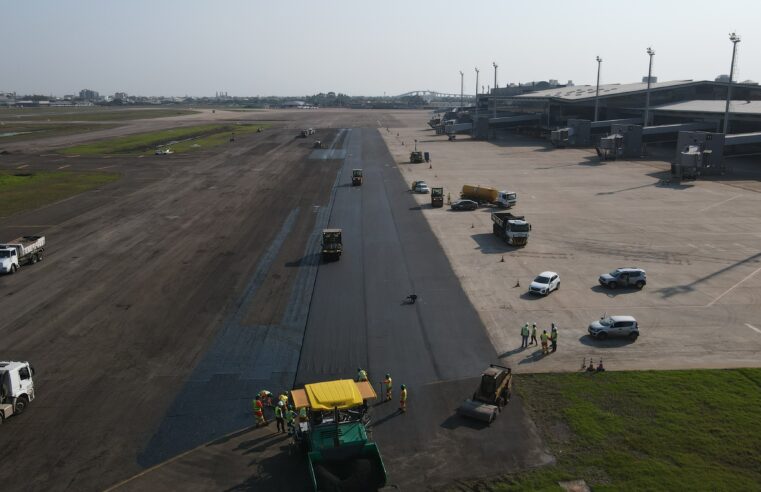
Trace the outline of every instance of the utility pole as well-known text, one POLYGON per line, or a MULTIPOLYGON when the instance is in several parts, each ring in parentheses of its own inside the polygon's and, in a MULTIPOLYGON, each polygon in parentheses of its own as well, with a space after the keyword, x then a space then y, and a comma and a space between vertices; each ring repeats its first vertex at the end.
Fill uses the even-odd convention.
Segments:
POLYGON ((595 103, 594 116, 594 122, 598 121, 599 97, 600 75, 602 59, 600 56, 596 56, 596 60, 598 64, 597 76, 596 91, 595 103))
POLYGON ((460 107, 462 108, 464 105, 464 75, 463 71, 459 71, 459 72, 461 76, 461 103, 460 107))
POLYGON ((476 78, 475 87, 475 118, 473 124, 472 132, 472 136, 475 137, 476 133, 476 128, 478 120, 478 113, 479 107, 478 94, 479 72, 479 68, 475 67, 476 78))
POLYGON ((730 72, 727 90, 727 94, 724 119, 723 132, 726 136, 728 132, 729 126, 729 115, 731 96, 731 90, 734 72, 737 44, 741 41, 740 36, 733 32, 728 36, 733 45, 732 58, 730 72))
POLYGON ((494 63, 493 61, 494 73, 494 92, 493 103, 494 101, 493 117, 496 118, 497 112, 497 102, 496 98, 497 90, 497 70, 498 66, 495 61, 494 63))
POLYGON ((655 51, 649 46, 646 51, 649 56, 649 67, 648 74, 647 83, 646 104, 644 117, 643 126, 644 127, 649 125, 649 111, 650 101, 651 79, 653 56, 655 55, 655 51))

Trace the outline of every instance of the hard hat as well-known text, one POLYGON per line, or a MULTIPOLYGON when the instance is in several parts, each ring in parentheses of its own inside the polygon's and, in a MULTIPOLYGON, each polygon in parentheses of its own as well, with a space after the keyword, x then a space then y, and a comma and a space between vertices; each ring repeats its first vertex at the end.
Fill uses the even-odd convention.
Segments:
POLYGON ((403 383, 401 386, 401 389, 406 389, 406 387, 403 383))
POLYGON ((385 376, 386 378, 390 378, 391 377, 390 374, 387 373, 385 376))
POLYGON ((284 403, 285 402, 282 401, 278 402, 278 405, 282 407, 283 405, 284 407, 284 403))

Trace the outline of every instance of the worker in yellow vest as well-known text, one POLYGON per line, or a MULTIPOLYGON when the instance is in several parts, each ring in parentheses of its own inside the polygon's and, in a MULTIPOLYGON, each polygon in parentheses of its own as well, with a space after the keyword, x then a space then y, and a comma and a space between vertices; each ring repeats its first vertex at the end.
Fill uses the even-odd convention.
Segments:
POLYGON ((357 368, 357 381, 359 382, 366 381, 368 380, 368 376, 367 371, 361 368, 357 368))
POLYGON ((390 401, 392 398, 392 394, 393 382, 391 377, 390 374, 386 374, 385 378, 383 382, 386 392, 386 397, 385 401, 390 401))
POLYGON ((402 413, 406 412, 407 408, 407 402, 408 394, 406 386, 403 384, 399 387, 401 388, 400 397, 400 410, 402 413))
POLYGON ((542 351, 543 354, 546 355, 548 354, 548 343, 549 335, 548 335, 546 330, 543 330, 543 332, 540 336, 542 351))

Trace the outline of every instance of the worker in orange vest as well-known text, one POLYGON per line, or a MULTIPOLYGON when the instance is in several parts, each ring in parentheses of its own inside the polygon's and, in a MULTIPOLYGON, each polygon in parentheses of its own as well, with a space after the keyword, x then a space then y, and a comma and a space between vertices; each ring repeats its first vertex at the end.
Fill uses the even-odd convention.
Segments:
POLYGON ((385 378, 383 382, 384 385, 386 390, 386 397, 385 401, 390 401, 392 398, 392 394, 393 382, 391 377, 390 374, 386 374, 385 378))
POLYGON ((266 426, 267 422, 264 416, 262 399, 260 395, 257 395, 253 403, 254 411, 256 419, 256 427, 262 426, 266 426))

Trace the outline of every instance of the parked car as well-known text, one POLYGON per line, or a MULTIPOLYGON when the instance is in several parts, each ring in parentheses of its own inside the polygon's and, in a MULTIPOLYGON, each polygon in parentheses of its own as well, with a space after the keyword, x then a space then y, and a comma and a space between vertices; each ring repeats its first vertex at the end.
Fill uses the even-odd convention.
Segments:
POLYGON ((646 274, 645 270, 633 267, 627 267, 625 268, 618 268, 612 272, 601 275, 598 280, 599 280, 600 285, 613 289, 620 287, 629 287, 633 286, 640 290, 647 284, 646 274))
POLYGON ((637 339, 639 335, 638 324, 635 318, 631 316, 603 316, 598 320, 591 323, 588 328, 589 335, 597 339, 603 340, 609 337, 627 337, 633 340, 637 339))
POLYGON ((417 186, 421 184, 426 185, 426 182, 423 180, 416 180, 412 182, 410 190, 414 192, 416 190, 417 186))
POLYGON ((422 194, 426 194, 430 193, 430 190, 427 184, 423 183, 416 185, 414 192, 417 193, 422 194))
POLYGON ((559 276, 556 272, 546 271, 539 274, 531 283, 529 287, 529 293, 542 295, 545 296, 554 290, 558 290, 560 282, 559 276))
POLYGON ((472 200, 466 199, 459 199, 451 203, 451 210, 476 210, 478 207, 478 203, 472 200))

